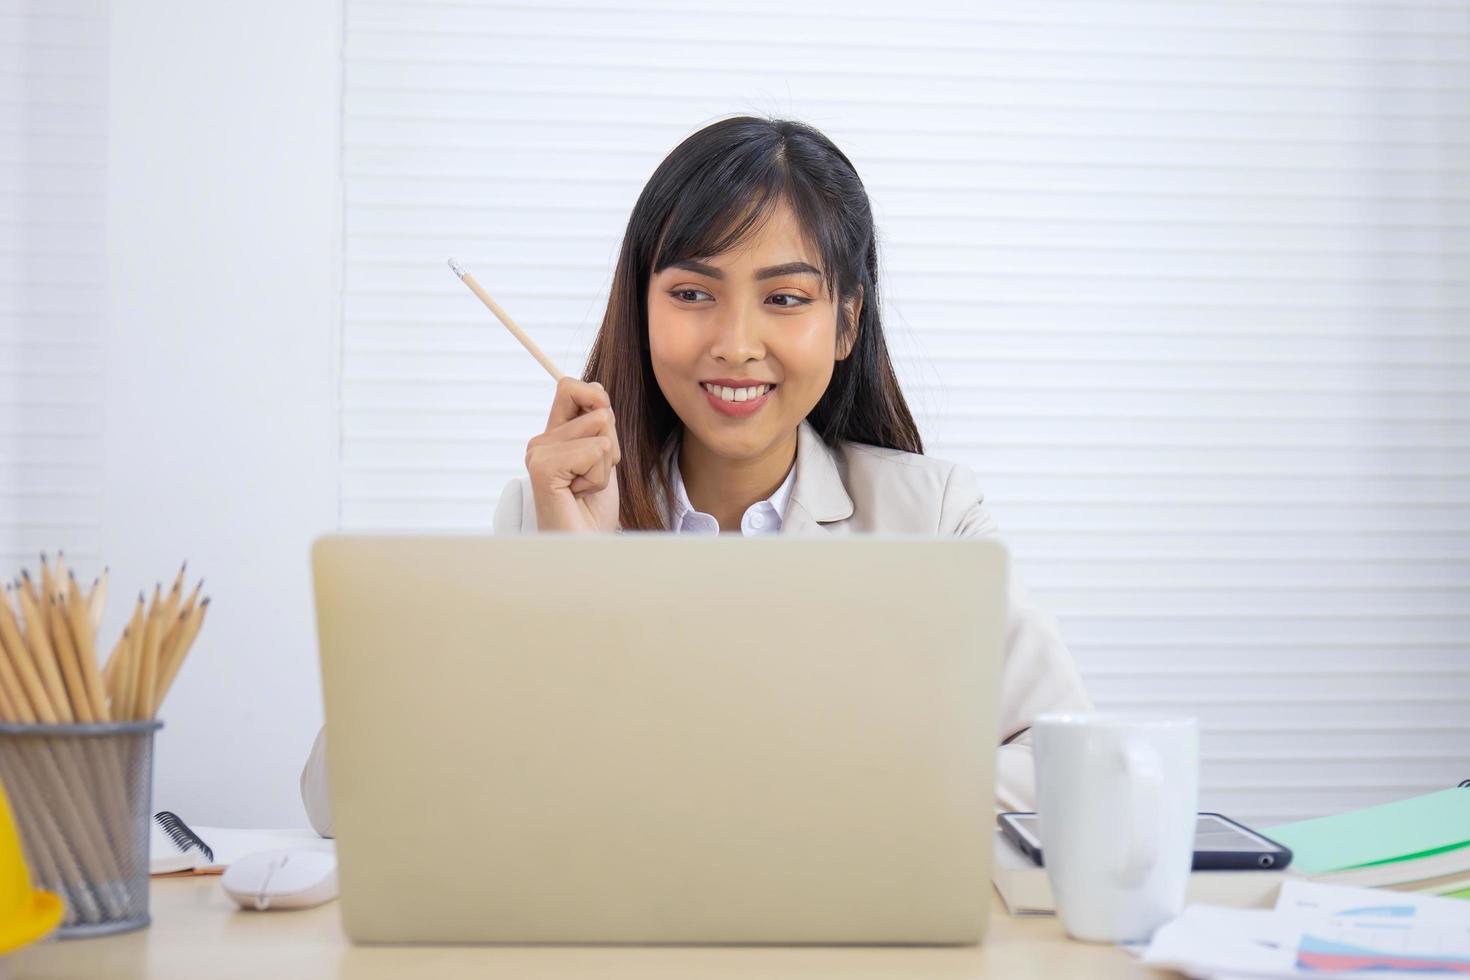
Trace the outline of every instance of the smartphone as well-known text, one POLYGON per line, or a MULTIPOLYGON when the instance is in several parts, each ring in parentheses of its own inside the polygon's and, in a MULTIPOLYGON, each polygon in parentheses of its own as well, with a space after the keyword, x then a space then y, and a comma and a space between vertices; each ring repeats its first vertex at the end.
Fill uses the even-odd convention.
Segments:
MULTIPOLYGON (((1198 813, 1192 870, 1281 870, 1289 865, 1293 854, 1289 849, 1219 813, 1198 813)), ((1039 839, 1035 813, 1009 812, 998 815, 998 823, 1005 836, 1038 865, 1043 865, 1041 844, 1039 839)))

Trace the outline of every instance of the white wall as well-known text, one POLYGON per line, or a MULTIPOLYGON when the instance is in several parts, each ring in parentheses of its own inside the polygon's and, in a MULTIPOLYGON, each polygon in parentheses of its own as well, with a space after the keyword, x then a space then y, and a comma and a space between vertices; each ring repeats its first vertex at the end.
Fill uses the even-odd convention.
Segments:
POLYGON ((112 4, 108 87, 107 262, 108 281, 101 553, 113 568, 115 590, 102 635, 113 637, 127 615, 128 592, 171 574, 185 556, 213 599, 209 619, 163 711, 166 727, 158 746, 155 803, 206 825, 304 825, 296 778, 321 716, 308 562, 309 540, 337 525, 336 346, 340 276, 339 97, 342 13, 336 2, 119 0, 112 4))

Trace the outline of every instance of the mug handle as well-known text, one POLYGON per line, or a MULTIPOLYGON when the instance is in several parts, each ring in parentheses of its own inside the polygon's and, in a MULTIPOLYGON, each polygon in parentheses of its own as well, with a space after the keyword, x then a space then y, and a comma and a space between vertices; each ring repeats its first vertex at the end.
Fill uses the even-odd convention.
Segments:
POLYGON ((1155 748, 1148 742, 1125 736, 1121 745, 1122 759, 1125 772, 1130 813, 1127 822, 1128 839, 1124 852, 1124 860, 1117 876, 1124 887, 1134 887, 1141 883, 1154 866, 1158 841, 1158 811, 1162 803, 1164 781, 1160 759, 1155 748))

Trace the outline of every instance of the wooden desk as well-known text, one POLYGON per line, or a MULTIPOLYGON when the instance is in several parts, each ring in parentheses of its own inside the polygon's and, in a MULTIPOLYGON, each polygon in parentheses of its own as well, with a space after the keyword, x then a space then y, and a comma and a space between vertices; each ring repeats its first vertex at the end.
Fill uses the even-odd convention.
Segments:
POLYGON ((636 947, 352 946, 341 931, 338 902, 310 910, 255 913, 240 912, 220 890, 218 876, 178 879, 154 879, 151 895, 152 924, 148 929, 106 938, 47 943, 18 952, 10 964, 15 980, 127 980, 131 978, 235 980, 314 980, 318 978, 528 978, 678 978, 867 978, 964 978, 1145 977, 1161 980, 1167 974, 1144 967, 1122 949, 1069 941, 1056 918, 1011 919, 994 892, 989 940, 981 947, 948 948, 636 947))

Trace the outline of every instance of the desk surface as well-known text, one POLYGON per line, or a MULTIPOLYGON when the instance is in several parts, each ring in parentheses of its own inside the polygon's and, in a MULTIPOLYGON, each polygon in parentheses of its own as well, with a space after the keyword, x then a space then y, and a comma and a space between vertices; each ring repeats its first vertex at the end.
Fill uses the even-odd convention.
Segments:
POLYGON ((239 911, 220 890, 218 876, 153 880, 151 895, 152 925, 147 929, 108 938, 46 943, 19 952, 10 963, 16 980, 83 977, 107 980, 132 978, 232 980, 236 978, 400 978, 417 974, 427 978, 725 978, 871 978, 1080 977, 1164 977, 1119 948, 1068 941, 1056 918, 1010 918, 994 891, 989 939, 983 946, 954 948, 892 947, 596 947, 478 946, 373 947, 351 946, 342 932, 337 901, 311 910, 250 913, 239 911))

